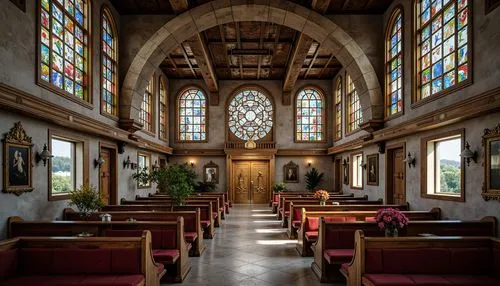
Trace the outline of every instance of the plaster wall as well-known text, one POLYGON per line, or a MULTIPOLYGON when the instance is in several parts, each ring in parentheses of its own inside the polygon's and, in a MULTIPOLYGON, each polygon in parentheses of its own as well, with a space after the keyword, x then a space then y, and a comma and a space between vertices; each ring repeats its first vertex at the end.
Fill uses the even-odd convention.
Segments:
MULTIPOLYGON (((94 167, 93 160, 99 157, 99 142, 103 142, 111 144, 116 144, 114 142, 87 134, 80 134, 65 128, 10 112, 2 111, 0 114, 0 134, 5 134, 13 127, 15 122, 21 121, 24 128, 28 135, 32 137, 33 149, 32 174, 34 190, 29 193, 25 193, 20 196, 16 196, 12 194, 0 193, 0 239, 6 238, 6 222, 8 217, 13 216, 19 216, 27 220, 54 220, 61 219, 62 211, 65 207, 68 207, 69 200, 48 201, 48 175, 49 169, 40 163, 36 163, 34 159, 36 152, 40 152, 44 143, 48 143, 48 130, 59 130, 65 132, 70 132, 76 135, 84 136, 88 139, 89 149, 88 160, 89 158, 89 183, 97 187, 99 186, 99 169, 94 167)), ((122 198, 130 199, 134 199, 136 195, 146 196, 156 189, 154 185, 148 189, 137 189, 136 183, 132 178, 134 171, 130 169, 123 169, 123 163, 129 155, 132 162, 137 162, 137 155, 138 149, 127 145, 123 154, 118 154, 118 168, 117 172, 119 184, 118 185, 118 200, 122 198)), ((152 164, 157 160, 159 155, 152 153, 152 164)), ((0 184, 3 188, 3 171, 0 174, 0 184)), ((0 152, 0 162, 3 162, 3 152, 0 152)))

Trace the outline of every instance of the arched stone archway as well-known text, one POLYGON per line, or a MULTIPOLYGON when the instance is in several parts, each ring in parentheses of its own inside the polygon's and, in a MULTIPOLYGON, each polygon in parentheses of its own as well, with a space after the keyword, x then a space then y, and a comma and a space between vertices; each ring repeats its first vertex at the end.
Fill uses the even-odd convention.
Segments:
POLYGON ((126 74, 122 87, 120 101, 120 119, 130 122, 139 118, 139 108, 142 97, 142 93, 154 71, 167 56, 170 51, 194 35, 215 26, 231 22, 250 21, 269 22, 289 27, 303 33, 312 38, 333 53, 351 76, 358 92, 363 113, 363 122, 383 118, 383 99, 379 82, 373 67, 367 57, 358 45, 345 31, 330 20, 318 13, 297 4, 283 0, 243 1, 215 0, 189 10, 167 22, 145 43, 134 58, 126 74))

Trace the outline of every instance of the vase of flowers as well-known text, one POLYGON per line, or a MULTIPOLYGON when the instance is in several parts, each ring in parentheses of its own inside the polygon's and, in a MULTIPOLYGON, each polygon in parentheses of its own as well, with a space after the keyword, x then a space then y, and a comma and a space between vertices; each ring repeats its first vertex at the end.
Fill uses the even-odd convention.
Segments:
POLYGON ((408 225, 408 219, 402 212, 397 209, 389 208, 384 209, 377 210, 376 221, 380 229, 385 231, 385 237, 397 237, 399 234, 399 229, 402 229, 408 225))
POLYGON ((325 205, 327 200, 329 199, 329 193, 325 190, 320 190, 316 191, 313 197, 319 200, 320 205, 325 205))

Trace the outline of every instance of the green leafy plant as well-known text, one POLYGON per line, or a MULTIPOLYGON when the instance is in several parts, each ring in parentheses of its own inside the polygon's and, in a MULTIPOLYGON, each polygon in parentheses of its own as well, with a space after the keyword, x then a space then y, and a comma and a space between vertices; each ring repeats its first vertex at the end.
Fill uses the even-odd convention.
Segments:
POLYGON ((143 185, 145 186, 149 184, 149 183, 152 179, 152 174, 149 172, 147 167, 143 167, 145 168, 139 168, 136 173, 132 176, 134 180, 136 180, 137 181, 139 185, 143 185))
POLYGON ((314 168, 313 168, 305 174, 306 180, 306 186, 307 190, 311 191, 311 192, 316 190, 320 185, 324 175, 324 173, 320 173, 314 168))
POLYGON ((181 205, 184 201, 194 190, 194 182, 192 173, 186 168, 181 165, 171 165, 165 169, 163 173, 165 185, 165 192, 172 197, 173 205, 181 205))
POLYGON ((101 194, 97 191, 96 187, 92 185, 84 184, 77 189, 73 191, 71 191, 69 197, 70 201, 69 205, 73 207, 73 205, 77 207, 79 211, 81 216, 86 218, 92 213, 103 207, 105 205, 101 194))
POLYGON ((212 182, 206 182, 198 181, 196 185, 195 190, 198 192, 212 192, 216 190, 216 184, 212 182))
POLYGON ((282 182, 280 183, 276 183, 274 184, 272 190, 273 188, 273 192, 277 193, 286 192, 287 190, 286 185, 282 182))

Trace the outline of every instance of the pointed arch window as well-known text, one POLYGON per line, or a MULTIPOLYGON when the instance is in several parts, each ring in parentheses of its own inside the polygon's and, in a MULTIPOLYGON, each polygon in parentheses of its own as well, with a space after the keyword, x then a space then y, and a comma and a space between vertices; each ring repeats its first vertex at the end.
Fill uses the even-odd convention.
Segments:
POLYGON ((140 122, 141 122, 143 126, 143 130, 147 131, 152 133, 154 129, 153 128, 153 94, 154 80, 154 76, 153 76, 148 83, 146 87, 146 89, 143 95, 143 99, 141 103, 140 114, 140 122))
POLYGON ((159 135, 160 139, 165 140, 167 140, 168 136, 167 135, 168 130, 167 129, 167 95, 166 78, 162 76, 160 76, 159 83, 159 135))
POLYGON ((335 86, 335 136, 334 140, 338 140, 342 138, 342 78, 343 77, 339 76, 336 81, 335 86))
POLYGON ((386 116, 388 117, 403 112, 403 90, 402 86, 403 72, 403 16, 400 8, 397 8, 392 14, 389 24, 389 29, 387 30, 386 41, 386 116))
POLYGON ((414 101, 419 101, 428 98, 446 94, 458 88, 463 87, 472 83, 470 63, 471 63, 471 38, 470 7, 472 0, 417 0, 415 4, 416 50, 416 89, 414 101))
POLYGON ((88 0, 41 0, 39 3, 39 11, 38 15, 39 27, 39 43, 38 82, 41 85, 55 92, 66 96, 70 99, 78 99, 91 103, 90 88, 90 76, 89 69, 90 64, 89 45, 90 21, 89 12, 90 8, 88 0))
POLYGON ((187 142, 207 142, 207 101, 205 95, 200 88, 192 87, 186 89, 180 93, 178 100, 178 106, 177 110, 178 114, 177 118, 178 120, 178 141, 187 142))
POLYGON ((295 141, 300 142, 318 142, 325 141, 325 110, 324 97, 321 91, 315 88, 304 88, 298 92, 296 99, 295 134, 295 141))
POLYGON ((117 80, 117 65, 118 59, 117 54, 118 42, 117 37, 116 26, 111 13, 108 8, 104 8, 102 17, 101 38, 101 112, 114 116, 118 116, 118 103, 117 80))
POLYGON ((346 89, 347 87, 346 93, 347 101, 346 99, 347 109, 347 132, 352 132, 357 130, 362 122, 362 118, 361 107, 358 95, 353 82, 349 74, 346 77, 346 89))

